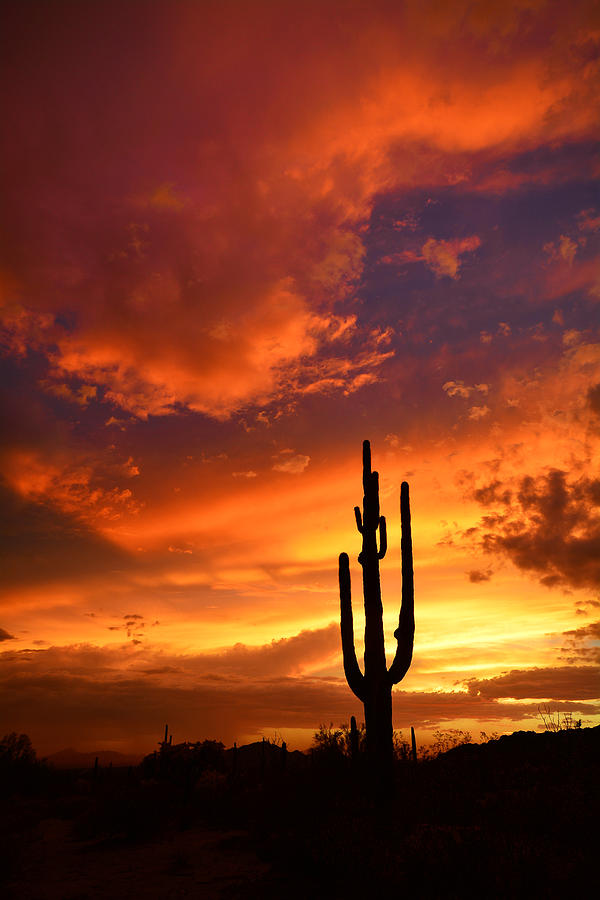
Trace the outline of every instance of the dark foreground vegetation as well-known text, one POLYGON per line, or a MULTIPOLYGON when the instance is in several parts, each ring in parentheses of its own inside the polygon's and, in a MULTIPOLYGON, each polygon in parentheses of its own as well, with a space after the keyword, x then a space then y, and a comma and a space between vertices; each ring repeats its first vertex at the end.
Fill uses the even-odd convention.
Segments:
POLYGON ((56 770, 37 762, 28 744, 0 753, 1 820, 0 825, 0 894, 30 900, 136 897, 189 898, 332 898, 401 896, 409 889, 412 898, 517 897, 563 897, 567 891, 588 894, 597 879, 600 735, 599 727, 541 733, 521 732, 482 744, 463 744, 415 763, 405 745, 398 744, 392 784, 383 787, 366 772, 361 751, 352 758, 347 734, 323 729, 311 755, 292 753, 267 741, 226 751, 219 742, 203 741, 175 754, 165 747, 138 767, 56 770))

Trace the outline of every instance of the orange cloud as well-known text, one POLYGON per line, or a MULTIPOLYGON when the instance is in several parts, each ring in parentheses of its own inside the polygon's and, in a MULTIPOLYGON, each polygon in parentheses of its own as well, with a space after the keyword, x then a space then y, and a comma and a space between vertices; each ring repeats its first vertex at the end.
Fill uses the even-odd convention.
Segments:
POLYGON ((422 248, 422 255, 425 262, 438 277, 447 276, 454 279, 459 278, 460 262, 460 256, 467 252, 471 252, 481 245, 481 241, 478 236, 474 235, 467 238, 449 241, 429 239, 422 248))
MULTIPOLYGON (((26 331, 21 314, 6 317, 9 345, 20 354, 35 341, 47 349, 58 388, 67 375, 97 386, 104 398, 137 417, 168 414, 181 406, 222 419, 248 404, 260 404, 280 394, 291 367, 333 349, 320 324, 338 300, 351 296, 363 272, 365 247, 357 226, 367 221, 377 195, 404 186, 470 183, 478 161, 467 156, 514 153, 548 142, 590 137, 596 127, 598 71, 587 49, 598 15, 593 4, 581 3, 579 19, 554 6, 550 33, 545 7, 526 4, 483 11, 465 2, 448 14, 412 3, 386 9, 383 19, 373 10, 353 10, 348 29, 329 28, 331 11, 312 6, 301 13, 279 10, 271 4, 236 10, 235 21, 203 6, 175 10, 159 54, 161 62, 146 91, 134 87, 132 132, 149 115, 139 172, 111 207, 99 204, 95 259, 81 246, 62 267, 43 247, 59 240, 51 220, 38 224, 39 258, 25 269, 26 331), (51 284, 50 292, 79 313, 74 329, 45 338, 52 320, 32 281, 51 284), (185 133, 186 149, 177 182, 163 174, 176 152, 170 134, 185 133), (157 110, 153 95, 179 97, 185 84, 188 99, 157 110), (448 169, 448 155, 457 157, 456 167, 448 169), (197 55, 200 34, 204 53, 197 55)), ((479 236, 426 241, 419 255, 438 277, 459 278, 462 256, 480 246, 479 236)), ((107 156, 121 158, 128 143, 119 129, 126 101, 117 94, 100 127, 110 138, 107 156)), ((376 380, 373 372, 321 380, 324 388, 353 392, 376 380)), ((68 171, 80 136, 75 124, 66 129, 62 165, 68 171)), ((62 220, 61 234, 76 233, 84 212, 71 210, 62 220)), ((18 135, 24 148, 40 146, 39 136, 20 122, 18 135)), ((47 64, 51 72, 61 71, 61 48, 57 43, 47 64)), ((85 145, 86 168, 94 172, 99 148, 85 145)), ((64 33, 82 26, 74 16, 64 33)), ((75 80, 70 89, 75 103, 80 87, 75 80)), ((89 196, 101 191, 87 180, 89 196)))
POLYGON ((302 454, 295 454, 293 450, 285 450, 281 452, 279 461, 273 465, 273 470, 290 474, 301 474, 306 468, 310 461, 310 457, 302 454))
MULTIPOLYGON (((136 501, 130 488, 117 484, 108 487, 98 471, 100 467, 97 462, 85 464, 58 458, 54 461, 49 461, 36 452, 8 452, 3 458, 4 478, 9 485, 25 498, 36 501, 50 501, 65 512, 77 514, 97 523, 113 521, 124 515, 134 515, 140 510, 140 503, 136 501)), ((130 458, 126 463, 111 465, 113 477, 132 478, 140 473, 130 458)))
POLYGON ((382 258, 381 262, 388 264, 392 263, 399 264, 403 263, 424 262, 438 278, 446 276, 455 280, 459 278, 461 262, 460 257, 464 254, 476 250, 481 244, 481 240, 476 234, 465 238, 448 240, 438 240, 432 237, 428 239, 419 251, 408 249, 382 258))
POLYGON ((479 392, 484 395, 487 395, 489 388, 488 384, 476 384, 472 386, 467 385, 461 380, 451 381, 446 382, 442 385, 442 389, 447 393, 448 397, 457 397, 467 399, 475 392, 479 392))

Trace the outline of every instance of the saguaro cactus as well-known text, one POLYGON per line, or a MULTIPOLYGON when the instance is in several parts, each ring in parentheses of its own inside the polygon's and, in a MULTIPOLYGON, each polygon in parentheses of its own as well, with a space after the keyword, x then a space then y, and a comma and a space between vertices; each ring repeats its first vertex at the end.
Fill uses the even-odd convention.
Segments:
POLYGON ((162 742, 159 742, 161 750, 162 751, 164 751, 167 747, 169 743, 169 742, 168 724, 165 724, 164 738, 162 742))
POLYGON ((397 643, 395 657, 388 670, 386 663, 379 566, 379 561, 384 558, 387 548, 386 518, 380 515, 378 473, 371 470, 370 442, 366 439, 363 443, 363 482, 364 494, 362 516, 359 506, 354 509, 357 527, 362 537, 362 548, 357 560, 362 565, 365 618, 364 675, 360 669, 355 652, 351 595, 351 586, 348 554, 342 553, 339 558, 339 574, 343 660, 346 679, 352 691, 364 704, 366 730, 367 752, 372 761, 384 771, 390 767, 393 759, 392 686, 403 679, 411 663, 414 638, 414 587, 409 497, 408 483, 401 484, 401 522, 402 596, 398 627, 394 633, 397 643), (379 548, 376 542, 379 529, 379 548))

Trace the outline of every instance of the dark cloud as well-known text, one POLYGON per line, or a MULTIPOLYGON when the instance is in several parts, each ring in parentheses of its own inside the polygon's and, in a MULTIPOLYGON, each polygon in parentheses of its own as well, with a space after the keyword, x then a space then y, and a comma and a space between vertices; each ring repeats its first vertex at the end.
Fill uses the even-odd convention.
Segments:
POLYGON ((519 568, 536 573, 542 583, 548 586, 561 585, 582 588, 597 588, 600 584, 600 480, 584 476, 576 480, 570 480, 564 471, 553 469, 546 474, 536 477, 524 476, 512 490, 497 481, 474 492, 475 500, 486 506, 494 504, 496 508, 483 518, 477 529, 471 530, 485 552, 507 555, 519 568))
MULTIPOLYGON (((50 648, 42 653, 30 649, 0 654, 0 667, 33 673, 41 668, 49 675, 61 675, 66 673, 89 674, 99 678, 117 676, 121 672, 147 675, 164 672, 177 673, 179 681, 185 683, 208 677, 240 679, 246 677, 259 679, 298 674, 304 669, 320 665, 340 653, 339 626, 333 623, 321 629, 305 630, 291 637, 274 640, 265 645, 251 646, 240 643, 222 650, 208 653, 178 654, 149 647, 140 652, 133 651, 127 644, 98 647, 87 644, 50 648)), ((108 626, 111 631, 125 626, 108 626)))
MULTIPOLYGON (((309 655, 317 651, 310 647, 311 635, 307 633, 261 648, 233 647, 221 654, 180 656, 146 651, 130 645, 117 648, 68 647, 0 654, 0 717, 14 729, 29 732, 36 743, 55 748, 85 741, 120 739, 132 741, 142 750, 151 749, 166 720, 180 738, 209 737, 232 741, 241 734, 254 733, 256 729, 317 728, 321 721, 348 719, 351 713, 361 714, 343 681, 288 675, 285 671, 296 668, 300 644, 309 655), (262 654, 267 658, 263 667, 258 661, 262 654)), ((323 643, 321 634, 316 633, 315 644, 323 643)), ((327 645, 329 629, 325 629, 327 645)))
POLYGON ((484 505, 490 505, 494 503, 500 502, 504 504, 509 504, 511 500, 511 491, 506 488, 501 481, 495 480, 485 486, 474 490, 473 495, 476 501, 484 505))
POLYGON ((271 677, 278 674, 296 674, 311 663, 325 660, 338 654, 340 642, 339 625, 333 623, 325 628, 316 630, 304 630, 293 637, 274 640, 269 644, 258 647, 248 647, 239 643, 221 653, 213 654, 203 654, 199 659, 205 671, 209 671, 212 666, 225 673, 248 674, 257 677, 271 677))
POLYGON ((597 384, 589 389, 587 395, 588 404, 593 411, 600 416, 600 384, 597 384))
MULTIPOLYGON (((295 728, 316 729, 320 723, 347 721, 352 713, 360 718, 364 713, 341 676, 324 678, 298 673, 303 665, 330 655, 337 625, 254 648, 239 645, 217 654, 176 655, 129 645, 101 648, 86 645, 0 653, 0 716, 10 729, 27 732, 44 751, 98 741, 125 741, 143 751, 152 749, 167 720, 176 736, 182 739, 215 738, 230 742, 245 735, 295 728)), ((465 691, 394 691, 395 727, 429 728, 460 718, 474 718, 484 721, 507 719, 515 722, 538 717, 538 702, 502 703, 499 696, 558 697, 558 705, 586 716, 599 710, 584 701, 593 698, 593 672, 589 666, 513 673, 496 679, 469 682, 465 691), (554 684, 552 692, 545 685, 554 684)))
MULTIPOLYGON (((561 649, 563 654, 562 658, 571 663, 600 663, 600 620, 578 628, 570 630, 564 633, 565 643, 561 649)), ((600 681, 600 672, 597 670, 597 680, 600 681)))
POLYGON ((6 641, 9 640, 13 640, 16 638, 15 637, 4 629, 0 627, 0 642, 6 641))
MULTIPOLYGON (((489 697, 469 690, 452 692, 394 692, 395 702, 395 714, 394 723, 396 727, 405 727, 412 724, 416 727, 432 729, 445 722, 458 719, 476 719, 482 721, 506 720, 518 722, 524 719, 537 719, 539 714, 537 699, 532 702, 502 702, 502 698, 489 697)), ((558 710, 580 711, 585 715, 595 714, 600 710, 600 706, 590 704, 583 699, 576 698, 572 700, 558 700, 552 704, 558 710)))
POLYGON ((75 516, 62 512, 48 503, 37 503, 25 499, 0 482, 0 562, 4 586, 46 583, 79 578, 83 575, 99 574, 131 565, 129 555, 95 532, 75 516))
POLYGON ((484 571, 482 570, 471 570, 467 573, 470 583, 478 583, 485 582, 490 580, 492 576, 492 571, 489 569, 484 571))
POLYGON ((469 679, 466 683, 470 694, 488 699, 511 698, 519 700, 527 699, 577 701, 596 700, 600 698, 600 685, 597 668, 590 666, 563 666, 516 670, 488 679, 469 679))
POLYGON ((565 634, 574 640, 580 641, 584 640, 593 639, 600 640, 600 621, 565 632, 565 634))

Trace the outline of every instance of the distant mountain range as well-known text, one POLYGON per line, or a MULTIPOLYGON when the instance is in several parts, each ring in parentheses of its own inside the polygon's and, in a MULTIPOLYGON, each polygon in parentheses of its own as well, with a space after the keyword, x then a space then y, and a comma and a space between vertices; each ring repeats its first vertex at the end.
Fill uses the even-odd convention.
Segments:
MULTIPOLYGON (((79 751, 73 748, 66 748, 43 758, 49 765, 61 769, 78 769, 93 768, 97 756, 99 766, 125 767, 140 764, 145 754, 125 754, 117 751, 103 750, 84 752, 79 751)), ((237 747, 237 754, 241 767, 257 765, 264 756, 269 763, 275 756, 278 760, 281 755, 281 748, 268 742, 257 741, 253 743, 237 747)), ((299 751, 290 751, 288 758, 306 757, 299 751)), ((226 758, 230 758, 234 753, 234 749, 230 748, 225 751, 226 758)), ((173 749, 178 749, 176 744, 173 749)))

